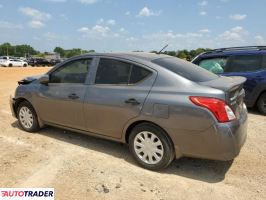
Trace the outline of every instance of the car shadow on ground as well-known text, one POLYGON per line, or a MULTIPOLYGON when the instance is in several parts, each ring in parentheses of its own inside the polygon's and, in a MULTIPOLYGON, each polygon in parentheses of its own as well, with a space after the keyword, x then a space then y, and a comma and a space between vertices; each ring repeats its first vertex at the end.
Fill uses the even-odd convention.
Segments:
MULTIPOLYGON (((181 158, 172 162, 169 167, 156 173, 171 174, 201 181, 211 183, 215 183, 224 180, 226 174, 233 162, 234 161, 225 161, 227 162, 219 161, 215 161, 203 159, 189 158, 181 158)), ((93 150, 96 151, 114 156, 121 159, 121 158, 133 165, 137 165, 131 156, 127 145, 116 142, 111 141, 82 134, 53 127, 48 126, 35 133, 39 134, 56 139, 57 140, 93 150)), ((22 130, 17 121, 10 124, 15 128, 22 130)))
POLYGON ((255 108, 248 108, 248 113, 256 115, 263 116, 263 114, 262 114, 255 108))

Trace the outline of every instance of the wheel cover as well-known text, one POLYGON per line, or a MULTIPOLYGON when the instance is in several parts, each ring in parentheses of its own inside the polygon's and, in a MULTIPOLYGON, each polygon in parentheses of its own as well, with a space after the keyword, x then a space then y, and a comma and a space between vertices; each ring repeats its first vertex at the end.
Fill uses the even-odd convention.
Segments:
POLYGON ((21 108, 19 112, 19 119, 23 127, 27 128, 28 129, 32 127, 33 125, 33 115, 29 108, 24 106, 22 107, 21 108))
POLYGON ((155 164, 159 163, 162 159, 164 155, 164 150, 163 145, 161 141, 154 133, 146 131, 142 131, 135 136, 134 143, 134 150, 140 160, 148 164, 155 164))

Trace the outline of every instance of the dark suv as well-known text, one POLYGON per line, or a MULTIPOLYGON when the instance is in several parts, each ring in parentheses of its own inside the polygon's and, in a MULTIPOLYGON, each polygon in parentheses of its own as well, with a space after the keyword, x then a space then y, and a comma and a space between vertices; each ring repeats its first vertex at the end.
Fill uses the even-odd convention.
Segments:
POLYGON ((217 49, 205 52, 196 57, 192 62, 197 65, 208 70, 217 74, 221 74, 227 76, 242 76, 248 78, 244 85, 245 92, 246 92, 245 102, 248 107, 257 107, 262 114, 266 115, 266 46, 248 46, 246 47, 237 47, 217 49))

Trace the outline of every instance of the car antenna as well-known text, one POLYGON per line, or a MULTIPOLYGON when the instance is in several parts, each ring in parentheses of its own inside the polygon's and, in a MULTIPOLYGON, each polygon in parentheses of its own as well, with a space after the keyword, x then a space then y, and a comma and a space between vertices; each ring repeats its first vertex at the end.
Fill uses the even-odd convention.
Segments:
POLYGON ((159 54, 165 49, 169 46, 168 45, 167 43, 157 54, 159 54))

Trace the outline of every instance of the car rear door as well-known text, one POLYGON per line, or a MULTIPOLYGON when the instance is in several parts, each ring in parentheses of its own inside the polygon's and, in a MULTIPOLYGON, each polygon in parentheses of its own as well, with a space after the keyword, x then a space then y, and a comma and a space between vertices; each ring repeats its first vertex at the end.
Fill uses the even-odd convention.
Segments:
POLYGON ((140 113, 143 105, 148 94, 151 89, 157 75, 156 71, 141 65, 120 59, 106 58, 101 58, 98 66, 94 73, 95 80, 89 85, 84 102, 84 108, 85 122, 88 131, 115 138, 121 138, 123 129, 127 121, 138 116, 140 113))
POLYGON ((40 117, 43 121, 64 126, 78 129, 85 130, 84 118, 83 111, 83 104, 86 91, 87 88, 86 81, 88 77, 88 73, 93 62, 92 58, 84 58, 70 61, 61 66, 53 71, 49 75, 49 85, 40 85, 39 93, 36 96, 35 101, 36 107, 40 117))

